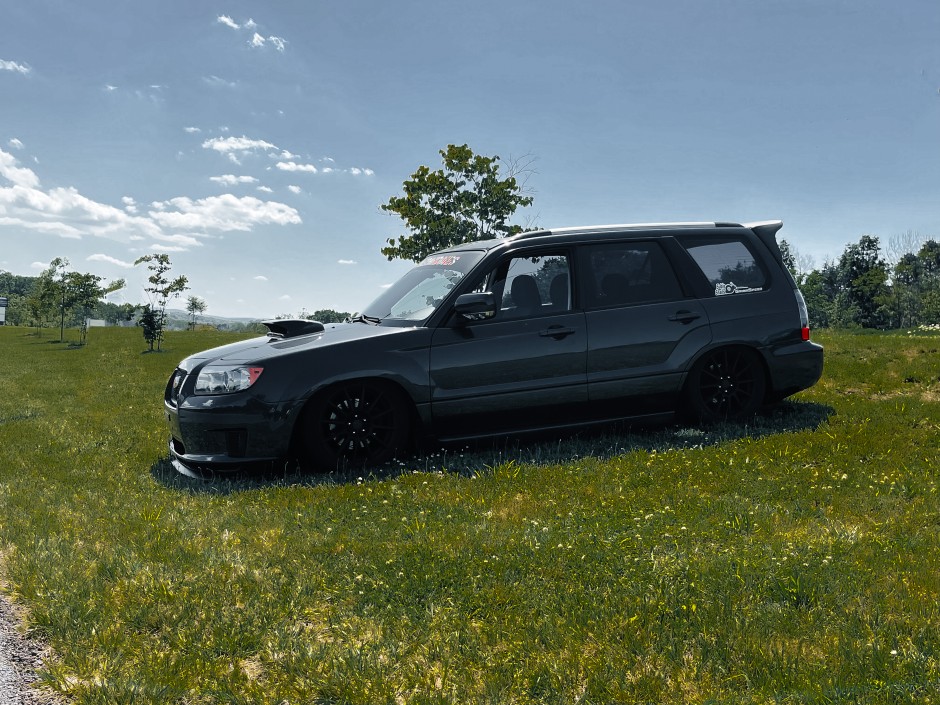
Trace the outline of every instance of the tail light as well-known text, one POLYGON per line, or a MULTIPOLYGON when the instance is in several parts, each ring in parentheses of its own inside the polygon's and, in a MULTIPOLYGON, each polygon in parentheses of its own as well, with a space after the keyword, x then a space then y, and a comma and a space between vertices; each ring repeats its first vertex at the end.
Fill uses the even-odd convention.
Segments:
POLYGON ((801 337, 803 341, 810 341, 810 332, 808 316, 808 310, 803 296, 799 289, 794 289, 794 293, 796 298, 799 312, 801 337))

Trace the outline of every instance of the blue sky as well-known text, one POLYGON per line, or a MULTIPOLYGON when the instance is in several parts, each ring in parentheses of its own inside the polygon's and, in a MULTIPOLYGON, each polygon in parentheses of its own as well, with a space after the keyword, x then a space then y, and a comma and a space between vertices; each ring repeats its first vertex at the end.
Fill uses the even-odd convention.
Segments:
POLYGON ((379 210, 421 163, 436 167, 447 143, 468 144, 481 155, 535 159, 528 183, 536 202, 518 213, 516 222, 543 227, 678 220, 785 220, 782 236, 818 265, 867 233, 887 240, 910 230, 940 238, 940 4, 934 0, 721 0, 599 1, 299 0, 265 3, 165 0, 159 3, 44 0, 0 0, 0 269, 34 276, 55 257, 68 257, 74 269, 129 282, 114 300, 143 301, 143 270, 129 265, 142 254, 165 251, 213 315, 262 317, 322 308, 357 311, 409 267, 379 254, 386 239, 405 233, 399 220, 379 210))

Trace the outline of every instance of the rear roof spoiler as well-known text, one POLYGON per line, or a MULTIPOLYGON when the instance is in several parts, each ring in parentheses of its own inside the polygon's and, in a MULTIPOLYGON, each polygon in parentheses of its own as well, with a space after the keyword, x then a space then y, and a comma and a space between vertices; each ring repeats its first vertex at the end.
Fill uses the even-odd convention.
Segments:
POLYGON ((776 233, 783 227, 783 220, 771 220, 742 224, 747 228, 756 233, 760 239, 777 258, 780 258, 780 253, 776 238, 776 233))
POLYGON ((742 224, 747 228, 753 231, 781 266, 794 289, 798 288, 797 284, 785 263, 780 249, 776 239, 776 233, 783 227, 783 220, 773 220, 742 224))

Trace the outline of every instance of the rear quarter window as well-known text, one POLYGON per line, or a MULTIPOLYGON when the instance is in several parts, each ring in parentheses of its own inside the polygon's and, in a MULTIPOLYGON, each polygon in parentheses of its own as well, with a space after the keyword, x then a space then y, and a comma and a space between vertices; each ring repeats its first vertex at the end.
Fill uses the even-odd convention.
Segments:
POLYGON ((708 240, 686 239, 682 243, 709 282, 716 296, 724 296, 758 292, 766 289, 768 281, 767 275, 760 261, 744 241, 737 239, 708 240))

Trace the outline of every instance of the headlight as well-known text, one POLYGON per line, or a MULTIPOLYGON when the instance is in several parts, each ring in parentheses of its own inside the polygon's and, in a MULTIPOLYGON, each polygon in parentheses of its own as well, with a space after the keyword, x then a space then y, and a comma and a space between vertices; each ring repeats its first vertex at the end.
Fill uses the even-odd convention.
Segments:
POLYGON ((244 391, 255 383, 263 371, 263 367, 231 366, 206 366, 198 375, 195 387, 195 393, 200 395, 223 394, 244 391))

